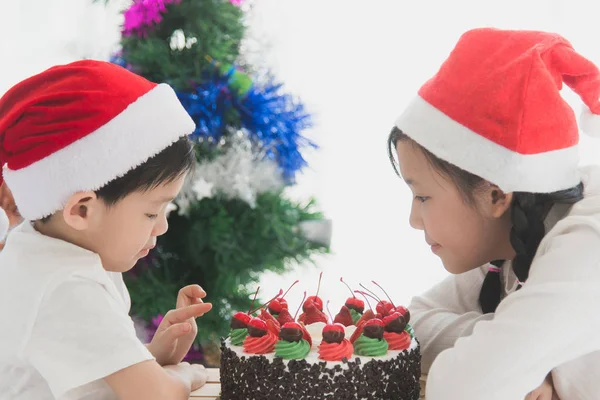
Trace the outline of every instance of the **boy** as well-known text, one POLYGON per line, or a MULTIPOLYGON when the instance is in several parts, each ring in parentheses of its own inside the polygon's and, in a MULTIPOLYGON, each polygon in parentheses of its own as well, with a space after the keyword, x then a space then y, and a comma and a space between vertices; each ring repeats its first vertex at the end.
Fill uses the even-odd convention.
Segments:
POLYGON ((154 84, 120 67, 105 62, 81 61, 51 68, 16 85, 0 100, 0 163, 3 177, 25 222, 12 231, 0 256, 0 305, 3 339, 0 343, 0 398, 5 399, 169 399, 188 399, 190 392, 206 382, 206 372, 200 367, 180 363, 189 349, 197 331, 195 318, 210 310, 211 305, 200 300, 206 293, 196 284, 180 290, 175 310, 168 312, 151 343, 145 346, 137 339, 129 313, 130 299, 120 274, 130 269, 156 245, 156 238, 167 231, 166 207, 181 189, 185 177, 195 164, 193 149, 186 136, 194 130, 194 124, 169 86, 154 84))

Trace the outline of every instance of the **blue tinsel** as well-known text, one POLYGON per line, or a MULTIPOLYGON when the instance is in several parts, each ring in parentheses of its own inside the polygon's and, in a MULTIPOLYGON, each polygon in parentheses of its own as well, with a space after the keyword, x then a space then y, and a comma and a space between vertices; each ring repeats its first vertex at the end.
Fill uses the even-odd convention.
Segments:
POLYGON ((310 116, 306 111, 303 104, 295 100, 291 95, 281 93, 282 85, 269 82, 262 87, 253 87, 244 98, 239 101, 239 109, 242 125, 266 148, 267 156, 276 160, 282 170, 284 178, 288 181, 293 181, 296 173, 306 166, 307 164, 301 153, 301 148, 307 146, 316 147, 314 143, 301 135, 301 131, 311 126, 310 116))
POLYGON ((206 82, 197 86, 195 90, 191 92, 177 92, 177 96, 196 124, 196 129, 193 134, 195 137, 212 138, 216 143, 220 140, 225 131, 224 117, 226 112, 231 109, 234 105, 233 99, 230 93, 226 80, 220 78, 206 82))
MULTIPOLYGON (((203 83, 196 85, 195 90, 177 92, 177 96, 196 124, 196 129, 193 134, 196 138, 203 138, 216 143, 226 134, 227 124, 239 124, 248 131, 252 139, 264 149, 267 157, 276 160, 287 183, 293 183, 297 172, 307 165, 301 153, 302 147, 317 147, 314 143, 301 135, 301 131, 311 126, 311 119, 303 104, 296 100, 289 94, 282 93, 282 85, 269 81, 262 85, 254 84, 248 92, 241 96, 231 91, 229 81, 235 69, 231 68, 226 74, 212 73, 204 77, 203 83)), ((133 69, 120 54, 115 54, 110 61, 126 68, 133 69)))
POLYGON ((228 75, 217 75, 197 86, 194 92, 179 92, 178 97, 197 125, 195 137, 211 138, 217 143, 225 133, 226 124, 225 113, 235 111, 243 128, 247 130, 253 140, 264 148, 266 156, 276 160, 281 169, 283 177, 288 183, 292 183, 297 172, 307 165, 300 151, 303 146, 317 147, 313 143, 301 135, 301 131, 310 126, 310 115, 306 112, 303 104, 294 100, 292 96, 280 93, 282 85, 269 82, 261 87, 253 86, 248 93, 240 97, 231 92, 228 83, 228 75))

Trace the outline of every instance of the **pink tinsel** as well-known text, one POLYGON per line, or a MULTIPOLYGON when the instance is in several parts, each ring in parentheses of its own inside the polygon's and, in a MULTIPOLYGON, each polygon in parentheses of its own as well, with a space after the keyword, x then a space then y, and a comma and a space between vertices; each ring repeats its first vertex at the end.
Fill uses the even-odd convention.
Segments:
POLYGON ((243 1, 244 0, 230 0, 231 4, 238 6, 240 6, 243 1))
POLYGON ((166 12, 166 4, 180 3, 182 0, 135 0, 131 7, 124 13, 125 20, 122 32, 124 36, 129 36, 136 34, 141 37, 147 35, 149 28, 161 22, 163 17, 162 13, 166 12))

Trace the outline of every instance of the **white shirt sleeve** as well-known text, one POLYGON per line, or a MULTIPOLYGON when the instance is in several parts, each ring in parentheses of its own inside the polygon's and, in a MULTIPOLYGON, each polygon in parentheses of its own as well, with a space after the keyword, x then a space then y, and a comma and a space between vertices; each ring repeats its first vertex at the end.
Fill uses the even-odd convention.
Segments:
POLYGON ((478 303, 478 297, 485 274, 481 268, 476 269, 459 275, 451 275, 435 286, 420 296, 414 297, 409 308, 411 315, 411 323, 421 346, 422 360, 422 371, 426 374, 435 359, 441 352, 454 346, 457 338, 470 335, 476 323, 480 321, 493 319, 494 314, 483 314, 478 303))
POLYGON ((60 398, 65 393, 70 390, 103 378, 115 372, 130 366, 153 358, 149 351, 137 338, 132 320, 124 309, 123 300, 115 297, 113 290, 94 280, 81 277, 72 277, 59 285, 44 297, 25 349, 25 356, 47 382, 56 398, 60 398))
POLYGON ((585 221, 573 219, 550 238, 545 238, 531 267, 530 277, 522 289, 512 294, 500 303, 493 320, 478 322, 470 336, 457 339, 454 347, 440 353, 430 369, 426 389, 427 400, 502 400, 523 399, 528 392, 539 386, 547 374, 556 367, 569 361, 600 349, 600 314, 597 309, 600 302, 600 263, 597 250, 600 246, 600 236, 597 230, 590 226, 589 218, 585 221))

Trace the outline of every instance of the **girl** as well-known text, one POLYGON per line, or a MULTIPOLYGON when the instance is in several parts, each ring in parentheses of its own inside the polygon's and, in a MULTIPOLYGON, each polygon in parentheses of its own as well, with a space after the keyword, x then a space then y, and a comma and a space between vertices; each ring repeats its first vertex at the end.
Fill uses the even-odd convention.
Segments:
POLYGON ((424 85, 398 120, 389 138, 391 159, 396 151, 401 176, 414 194, 410 218, 411 227, 424 231, 425 240, 452 275, 412 302, 410 308, 415 331, 422 347, 424 372, 429 372, 426 393, 427 400, 510 400, 559 398, 564 400, 599 399, 600 384, 595 377, 600 371, 600 214, 600 167, 578 168, 578 131, 574 113, 560 95, 563 82, 573 89, 587 105, 581 124, 586 133, 600 134, 600 70, 576 52, 568 41, 556 34, 528 31, 510 31, 486 28, 465 32, 436 75, 424 85))

